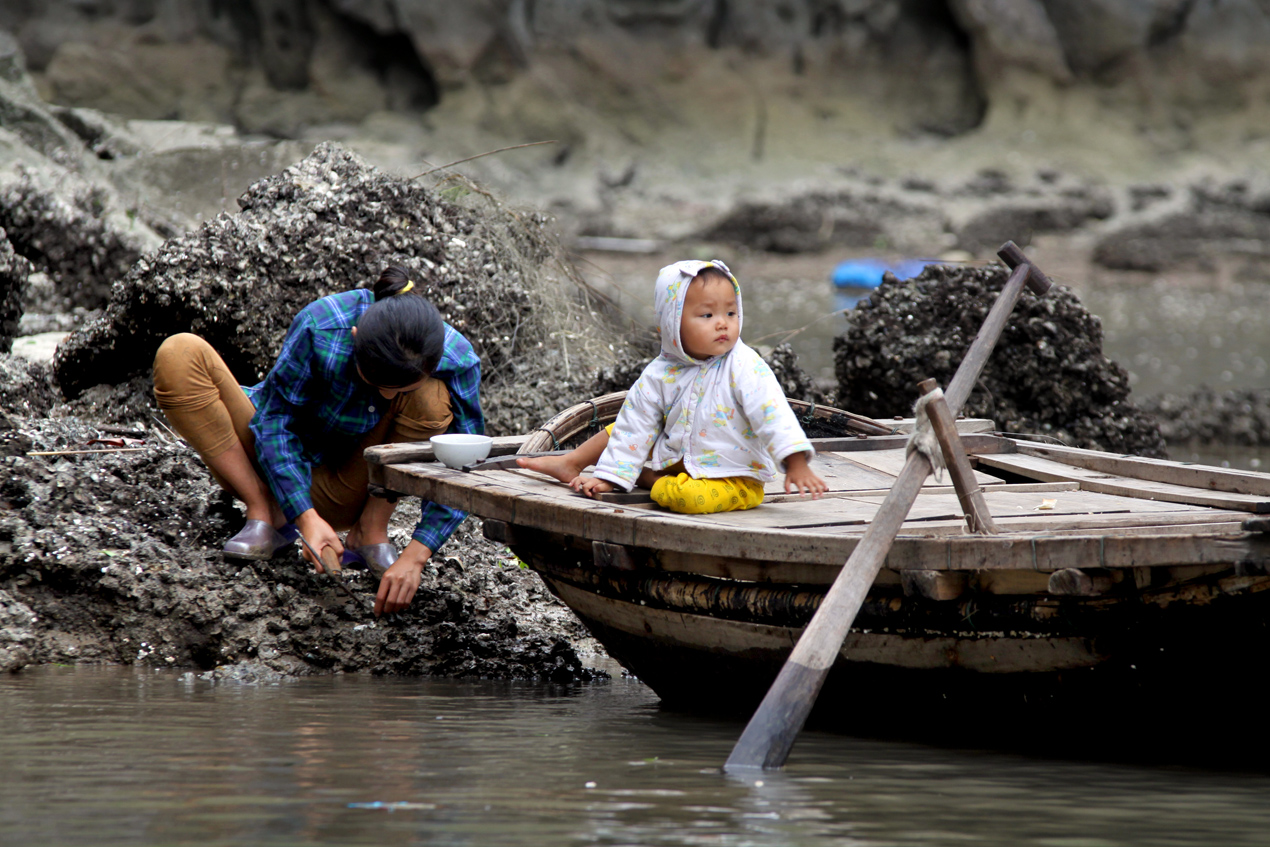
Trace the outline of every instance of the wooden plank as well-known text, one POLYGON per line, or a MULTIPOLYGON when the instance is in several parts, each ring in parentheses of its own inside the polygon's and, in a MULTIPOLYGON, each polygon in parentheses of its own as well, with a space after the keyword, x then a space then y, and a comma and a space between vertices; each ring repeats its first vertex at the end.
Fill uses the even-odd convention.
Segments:
POLYGON ((1078 481, 1084 490, 1150 500, 1185 503, 1257 513, 1270 512, 1270 498, 1254 495, 1208 491, 1179 485, 1108 475, 1035 456, 1017 454, 978 457, 980 465, 1010 471, 1029 478, 1045 481, 1078 481))
MULTIPOLYGON (((890 435, 886 436, 857 436, 842 438, 815 438, 810 441, 818 453, 825 452, 851 453, 895 449, 904 450, 909 439, 909 435, 890 435)), ((998 436, 983 434, 963 434, 961 438, 966 451, 971 454, 1011 453, 1016 451, 1013 440, 998 436)), ((963 431, 958 427, 958 434, 963 431)))
POLYGON ((1270 474, 1179 463, 1167 460, 1119 455, 1096 451, 1014 440, 1019 452, 1109 475, 1164 483, 1208 490, 1270 498, 1270 474))
MULTIPOLYGON (((432 464, 383 466, 388 487, 508 522, 543 525, 592 540, 709 555, 725 552, 745 559, 840 565, 859 540, 859 529, 831 526, 803 529, 755 526, 741 533, 736 525, 637 507, 604 504, 571 494, 560 497, 561 485, 541 480, 527 480, 515 472, 466 473, 432 464), (520 511, 517 505, 531 486, 541 494, 520 511)), ((900 536, 886 566, 925 569, 1028 569, 1043 561, 1049 568, 1090 566, 1090 545, 1099 548, 1100 565, 1133 567, 1196 562, 1253 560, 1265 556, 1248 539, 1270 543, 1265 534, 1202 535, 1193 538, 1156 534, 1129 537, 1113 527, 1088 531, 1089 539, 1074 535, 1012 533, 1001 538, 900 536)))
MULTIPOLYGON (((991 492, 996 493, 1003 491, 1022 493, 1037 493, 1048 494, 1079 491, 1080 487, 1078 482, 1060 482, 1046 483, 1004 484, 992 487, 991 492)), ((611 492, 600 495, 597 499, 606 502, 647 505, 652 503, 649 493, 642 489, 636 489, 631 492, 611 492)), ((821 500, 852 498, 863 496, 885 496, 888 488, 879 488, 856 491, 830 491, 822 495, 821 500)), ((765 494, 763 505, 791 502, 806 503, 811 499, 806 495, 778 493, 765 494)), ((930 494, 950 494, 956 491, 950 486, 940 486, 936 485, 923 489, 923 496, 930 494)))
POLYGON ((1005 596, 1036 595, 1048 593, 1049 574, 1040 572, 1023 570, 986 570, 970 575, 970 588, 974 591, 986 594, 1005 596))
MULTIPOLYGON (((1088 639, 1071 637, 1031 638, 986 637, 974 638, 907 636, 883 633, 852 631, 846 635, 838 655, 846 661, 916 669, 958 668, 987 673, 1010 673, 1064 670, 1093 666, 1106 659, 1088 639)), ((650 649, 663 644, 668 649, 685 649, 751 659, 769 652, 784 657, 801 634, 802 629, 755 624, 641 605, 598 595, 575 587, 566 582, 545 577, 563 601, 585 621, 589 619, 648 642, 650 649)))
POLYGON ((996 534, 997 530, 981 487, 977 483, 962 440, 956 430, 954 421, 936 381, 932 379, 927 379, 918 384, 923 393, 927 416, 941 451, 946 469, 951 479, 966 519, 968 531, 973 533, 996 534))
POLYGON ((919 596, 937 602, 944 602, 961 597, 966 591, 968 580, 965 572, 924 570, 906 570, 901 572, 901 582, 905 596, 919 596))
MULTIPOLYGON (((956 427, 958 432, 964 435, 978 433, 991 433, 996 431, 996 423, 990 419, 986 419, 959 417, 956 421, 956 427)), ((879 419, 879 422, 896 428, 900 433, 911 434, 915 427, 915 419, 911 417, 903 417, 890 420, 879 419)))
POLYGON ((1111 571, 1089 569, 1065 568, 1053 572, 1048 576, 1047 589, 1049 593, 1062 596, 1092 597, 1106 594, 1111 591, 1116 582, 1111 571))
MULTIPOLYGON (((1113 531, 1117 534, 1205 534, 1210 535, 1238 533, 1241 527, 1239 521, 1230 517, 1230 513, 1215 513, 1211 515, 1154 516, 1150 524, 1142 526, 1140 516, 1123 514, 1078 516, 1064 522, 1055 520, 1038 521, 1027 518, 1007 518, 999 520, 1002 532, 1022 533, 1043 533, 1057 535, 1071 535, 1113 531)), ((934 537, 964 534, 964 522, 953 520, 924 522, 905 527, 904 534, 911 537, 934 537)))
MULTIPOLYGON (((903 467, 906 457, 904 451, 886 451, 877 453, 852 454, 849 460, 893 476, 897 475, 903 467)), ((985 487, 999 485, 1005 482, 999 478, 977 470, 974 475, 975 481, 981 486, 985 487)), ((934 473, 926 479, 924 486, 941 486, 949 484, 946 475, 937 482, 934 473)))
MULTIPOLYGON (((435 461, 431 443, 426 442, 406 442, 386 444, 366 448, 363 455, 369 466, 435 461)), ((495 457, 516 453, 525 441, 527 436, 518 435, 493 438, 490 456, 495 457)))
MULTIPOLYGON (((1079 491, 1079 484, 1075 482, 1059 482, 1047 483, 1004 484, 995 486, 984 493, 997 493, 1005 491, 1016 493, 1050 494, 1079 491)), ((887 488, 852 491, 826 492, 821 499, 837 499, 885 496, 887 488)), ((764 505, 785 502, 805 502, 809 499, 805 495, 783 494, 765 495, 764 505)), ((935 495, 955 494, 955 489, 948 485, 936 485, 923 488, 922 496, 935 495)))

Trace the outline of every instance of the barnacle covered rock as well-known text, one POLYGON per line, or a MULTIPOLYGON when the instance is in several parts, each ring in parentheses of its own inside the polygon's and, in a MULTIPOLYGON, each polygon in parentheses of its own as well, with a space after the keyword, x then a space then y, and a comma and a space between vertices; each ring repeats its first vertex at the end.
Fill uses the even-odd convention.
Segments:
MULTIPOLYGON (((1071 289, 1056 285, 1043 298, 1023 293, 987 365, 961 412, 994 420, 999 430, 1053 436, 1072 446, 1163 457, 1164 445, 1157 423, 1129 401, 1129 379, 1124 369, 1103 355, 1101 321, 1085 309, 1071 289)), ((839 405, 860 414, 887 418, 910 409, 917 395, 916 383, 930 377, 947 386, 992 306, 1008 275, 1004 266, 970 267, 931 265, 914 279, 901 281, 888 274, 881 287, 847 315, 848 328, 834 343, 839 405)))

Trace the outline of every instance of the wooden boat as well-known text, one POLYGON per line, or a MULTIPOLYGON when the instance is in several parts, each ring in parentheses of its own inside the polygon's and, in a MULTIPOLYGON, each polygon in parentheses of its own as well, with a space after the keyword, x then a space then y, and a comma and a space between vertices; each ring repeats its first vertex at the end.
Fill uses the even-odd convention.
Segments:
MULTIPOLYGON (((993 435, 991 421, 961 420, 957 427, 997 533, 970 533, 960 500, 946 479, 927 478, 843 647, 817 704, 821 717, 867 701, 877 715, 936 715, 956 704, 1047 702, 1107 709, 1109 696, 1242 703, 1269 647, 1270 475, 1110 454, 993 435)), ((910 420, 881 422, 791 400, 807 421, 844 423, 853 435, 817 439, 816 471, 830 484, 829 495, 817 500, 783 493, 780 481, 768 486, 765 504, 751 511, 695 516, 671 514, 639 492, 588 499, 549 478, 502 460, 468 472, 432 462, 429 445, 388 445, 367 451, 373 485, 462 508, 485 519, 485 535, 508 545, 577 615, 612 655, 671 706, 749 710, 760 699, 869 523, 903 463, 910 420)), ((616 417, 621 392, 568 409, 529 437, 496 439, 494 456, 556 447, 616 417)))

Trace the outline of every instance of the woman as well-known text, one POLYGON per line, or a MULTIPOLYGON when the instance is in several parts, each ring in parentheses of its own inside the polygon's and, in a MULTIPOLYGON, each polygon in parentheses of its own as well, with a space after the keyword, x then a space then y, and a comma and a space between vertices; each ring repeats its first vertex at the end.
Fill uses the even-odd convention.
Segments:
MULTIPOLYGON (((290 327, 275 365, 261 384, 240 388, 219 356, 204 339, 186 332, 166 339, 155 356, 155 399, 175 429, 195 448, 219 484, 246 504, 247 525, 223 547, 230 558, 267 559, 301 535, 317 552, 331 546, 349 564, 363 564, 382 576, 374 607, 375 615, 406 608, 417 590, 424 565, 464 518, 465 513, 426 501, 409 545, 399 554, 388 541, 387 527, 396 504, 369 496, 363 449, 381 443, 424 440, 441 432, 483 433, 479 400, 480 362, 467 339, 443 321, 435 307, 418 293, 403 267, 383 270, 372 291, 360 289, 323 297, 301 310, 290 327), (344 543, 336 533, 348 530, 344 543)), ((321 571, 320 563, 306 546, 302 553, 321 571)))

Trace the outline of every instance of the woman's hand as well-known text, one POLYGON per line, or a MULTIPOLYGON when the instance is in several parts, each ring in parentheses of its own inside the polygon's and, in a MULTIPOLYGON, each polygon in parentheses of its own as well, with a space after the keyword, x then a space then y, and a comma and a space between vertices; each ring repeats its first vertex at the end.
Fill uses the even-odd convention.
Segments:
POLYGON ((342 556, 344 547, 338 535, 328 523, 318 515, 315 509, 311 508, 296 518, 295 524, 307 544, 302 544, 302 551, 304 558, 313 563, 318 573, 326 573, 317 556, 321 554, 325 547, 333 548, 337 557, 342 556))
POLYGON ((789 455, 785 460, 786 469, 785 490, 787 494, 797 491, 800 495, 810 493, 814 499, 818 499, 828 488, 827 483, 810 469, 808 462, 808 453, 804 451, 789 455))
POLYGON ((411 604, 420 584, 423 569, 432 554, 432 550, 413 538, 395 562, 382 576, 373 609, 374 616, 401 611, 411 604))
POLYGON ((587 496, 594 498, 599 494, 609 492, 614 490, 614 486, 609 482, 597 478, 577 476, 570 483, 570 487, 574 490, 587 496))

